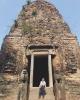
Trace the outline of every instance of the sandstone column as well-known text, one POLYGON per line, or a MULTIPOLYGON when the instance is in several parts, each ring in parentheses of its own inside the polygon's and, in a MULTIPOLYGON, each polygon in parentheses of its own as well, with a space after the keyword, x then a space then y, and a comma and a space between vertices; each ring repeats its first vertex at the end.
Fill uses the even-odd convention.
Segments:
POLYGON ((31 62, 30 75, 30 87, 33 87, 33 75, 34 63, 34 54, 32 54, 31 57, 31 62))
POLYGON ((49 78, 49 87, 53 87, 53 82, 52 73, 52 69, 51 58, 51 54, 49 52, 48 59, 48 66, 49 78))

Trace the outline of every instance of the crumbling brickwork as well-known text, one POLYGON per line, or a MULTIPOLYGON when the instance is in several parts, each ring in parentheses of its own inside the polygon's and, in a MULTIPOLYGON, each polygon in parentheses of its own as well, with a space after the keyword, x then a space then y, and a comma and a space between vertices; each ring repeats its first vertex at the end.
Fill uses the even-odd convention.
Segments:
MULTIPOLYGON (((3 71, 10 69, 11 69, 12 71, 14 66, 14 72, 20 72, 22 68, 26 65, 28 65, 28 59, 26 55, 27 50, 26 47, 31 44, 39 45, 43 45, 45 44, 49 45, 51 44, 55 45, 56 55, 57 56, 53 57, 52 62, 53 66, 55 69, 56 70, 67 72, 76 72, 76 70, 79 66, 79 44, 78 44, 76 36, 72 34, 72 33, 69 27, 65 21, 63 19, 59 12, 54 5, 51 4, 43 0, 36 0, 38 1, 34 1, 28 5, 24 5, 21 12, 20 13, 18 17, 15 21, 13 26, 11 28, 9 35, 5 36, 2 46, 2 50, 3 54, 8 55, 9 53, 9 57, 13 57, 12 58, 12 61, 10 60, 6 60, 8 57, 6 57, 5 62, 4 62, 5 64, 3 69, 4 69, 3 71), (10 67, 6 68, 7 64, 10 67), (13 60, 15 62, 12 62, 13 60), (12 68, 10 68, 11 66, 12 68)), ((74 99, 65 99, 68 100, 72 100, 74 99)), ((74 100, 79 100, 80 99, 76 99, 74 100)))

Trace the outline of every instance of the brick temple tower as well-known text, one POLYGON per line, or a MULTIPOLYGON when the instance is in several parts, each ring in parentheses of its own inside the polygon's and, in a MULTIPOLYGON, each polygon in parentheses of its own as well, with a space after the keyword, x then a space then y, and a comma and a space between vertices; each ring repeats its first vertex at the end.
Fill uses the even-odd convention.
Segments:
MULTIPOLYGON (((28 4, 23 6, 22 10, 18 16, 10 30, 9 34, 6 36, 3 42, 2 47, 2 51, 4 54, 6 58, 5 59, 5 64, 3 68, 2 69, 3 72, 10 73, 20 73, 23 68, 26 67, 28 71, 29 75, 29 79, 30 83, 29 82, 31 94, 30 95, 29 100, 31 100, 32 97, 35 92, 33 94, 33 89, 34 91, 36 86, 36 90, 37 92, 37 88, 42 77, 44 77, 46 81, 48 89, 47 87, 47 89, 49 92, 52 98, 54 98, 53 94, 54 80, 54 74, 56 74, 60 75, 60 73, 68 73, 68 72, 72 73, 76 73, 79 66, 78 62, 79 60, 78 53, 79 55, 79 47, 76 36, 74 35, 73 34, 70 29, 66 22, 64 21, 61 15, 54 5, 51 4, 43 0, 36 0, 38 1, 28 2, 28 4)), ((53 100, 49 98, 45 100, 53 100)), ((63 99, 66 100, 70 100, 68 99, 63 99)), ((39 99, 34 99, 37 100, 39 99)), ((59 100, 61 99, 56 99, 59 100)))

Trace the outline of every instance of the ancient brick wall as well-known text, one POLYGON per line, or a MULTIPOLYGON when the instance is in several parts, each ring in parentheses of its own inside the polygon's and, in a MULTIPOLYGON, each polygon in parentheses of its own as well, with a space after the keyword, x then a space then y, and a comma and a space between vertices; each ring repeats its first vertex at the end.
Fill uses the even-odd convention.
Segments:
MULTIPOLYGON (((71 73, 71 69, 75 69, 75 67, 78 71, 80 67, 80 53, 79 51, 80 49, 76 36, 74 36, 70 30, 69 26, 67 24, 63 19, 59 12, 54 5, 51 4, 43 0, 36 0, 38 1, 34 1, 28 5, 24 5, 21 11, 10 30, 9 34, 7 36, 6 35, 2 45, 1 55, 3 52, 3 60, 4 64, 1 68, 5 70, 6 66, 10 66, 7 68, 13 70, 13 66, 14 68, 13 74, 16 70, 19 74, 23 68, 28 65, 28 56, 26 55, 27 51, 28 51, 26 47, 31 44, 40 45, 45 45, 43 44, 51 45, 55 45, 55 49, 56 53, 54 57, 52 59, 53 69, 60 71, 58 72, 63 71, 64 75, 66 72, 68 78, 70 78, 72 77, 68 75, 67 70, 69 73, 69 69, 71 73)), ((65 95, 66 100, 78 100, 80 99, 80 91, 79 86, 80 88, 80 83, 75 81, 78 77, 79 78, 80 73, 76 72, 79 75, 74 74, 73 77, 74 78, 70 80, 69 79, 64 81, 65 85, 61 92, 62 92, 62 95, 60 96, 64 97, 63 95, 64 89, 66 95, 65 95), (74 77, 75 75, 76 77, 75 79, 74 77), (73 81, 71 80, 75 80, 73 81)), ((64 100, 65 100, 65 99, 61 99, 64 100)), ((60 72, 59 74, 61 74, 60 72)))

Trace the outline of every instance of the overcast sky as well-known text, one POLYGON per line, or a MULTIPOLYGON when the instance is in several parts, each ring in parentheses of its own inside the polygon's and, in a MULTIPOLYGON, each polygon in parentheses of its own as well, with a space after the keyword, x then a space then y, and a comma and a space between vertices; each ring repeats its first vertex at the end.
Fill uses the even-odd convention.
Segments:
MULTIPOLYGON (((77 37, 79 42, 80 42, 80 0, 47 0, 56 6, 62 15, 64 20, 67 22, 71 29, 72 33, 76 34, 77 37)), ((14 21, 17 17, 22 8, 23 7, 21 6, 25 4, 27 0, 0 0, 0 47, 3 41, 3 37, 4 39, 5 35, 9 33, 10 28, 14 21)))

